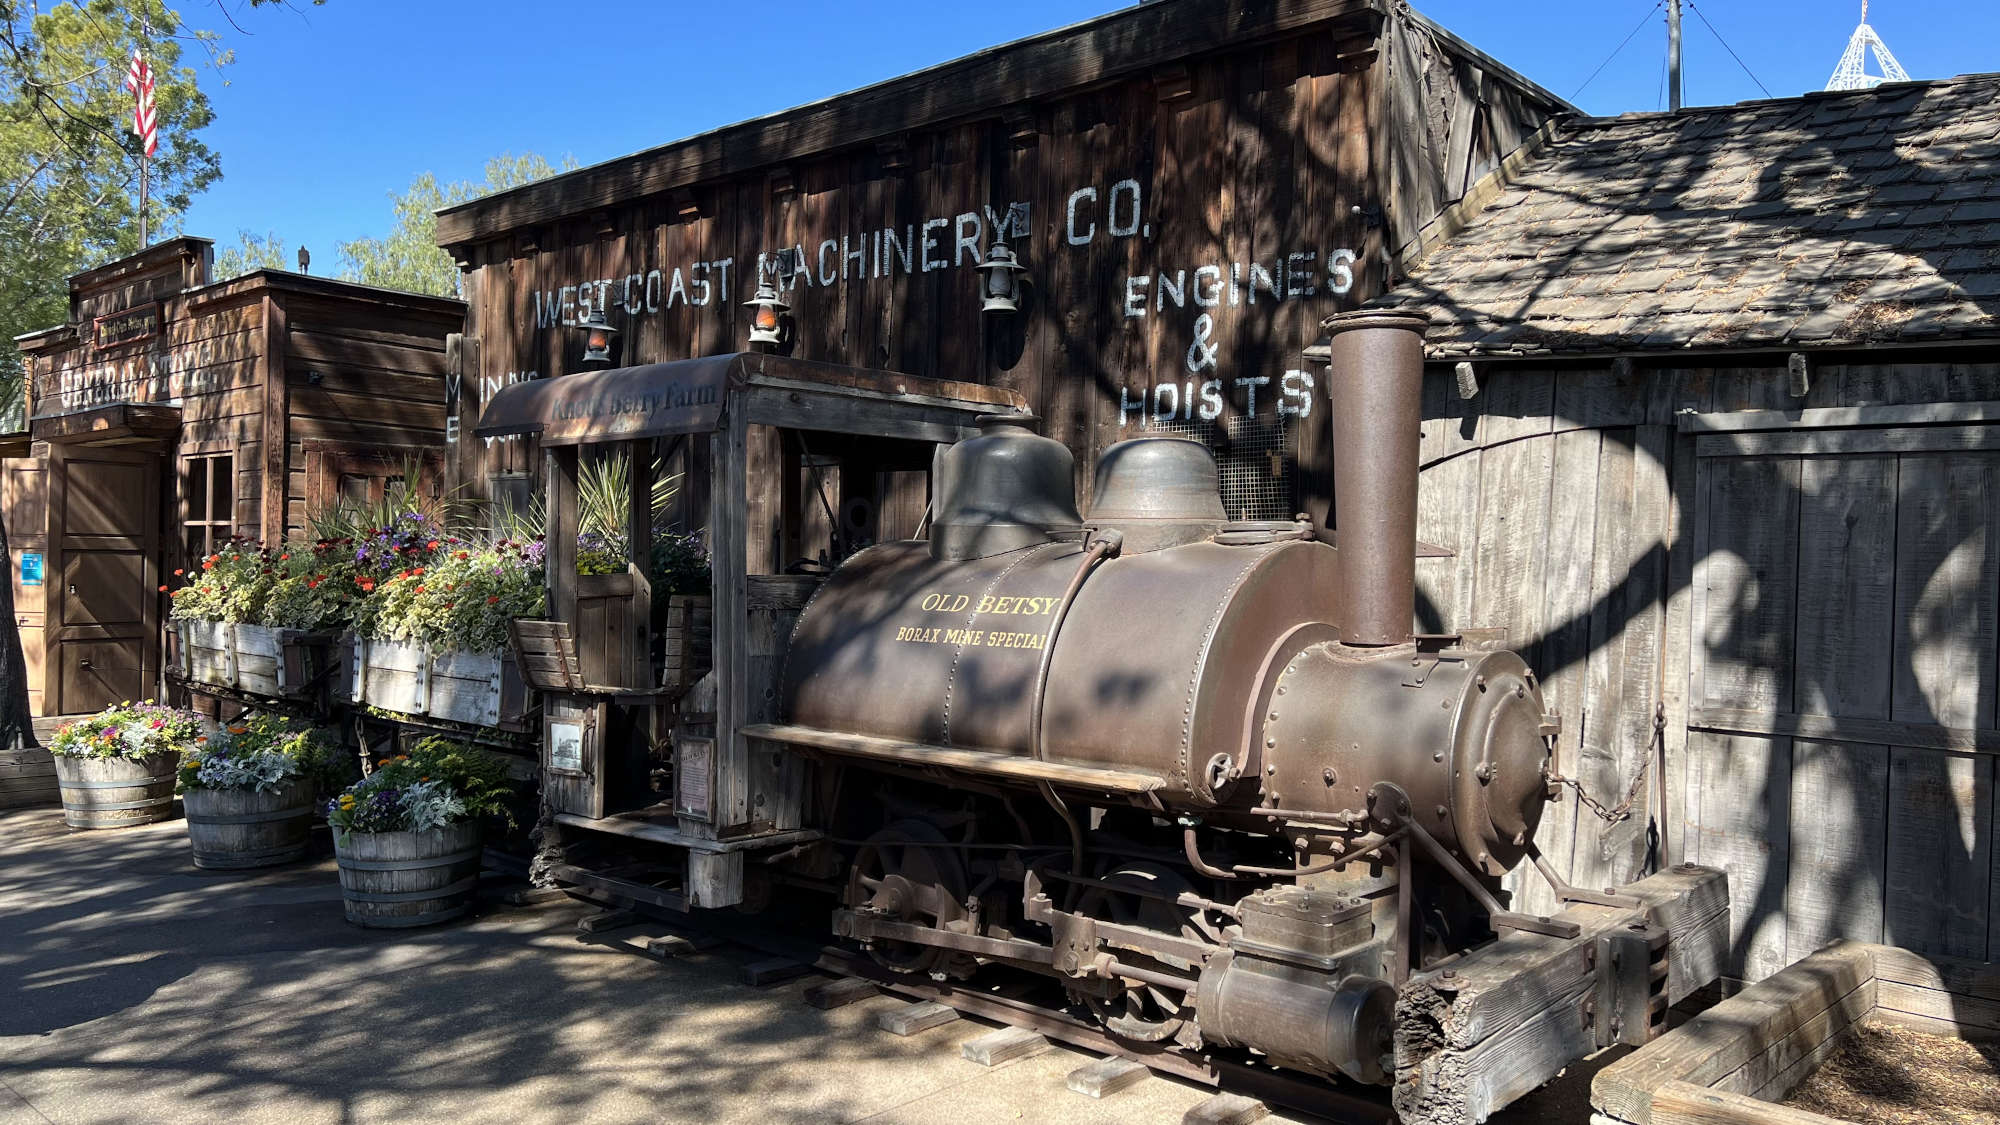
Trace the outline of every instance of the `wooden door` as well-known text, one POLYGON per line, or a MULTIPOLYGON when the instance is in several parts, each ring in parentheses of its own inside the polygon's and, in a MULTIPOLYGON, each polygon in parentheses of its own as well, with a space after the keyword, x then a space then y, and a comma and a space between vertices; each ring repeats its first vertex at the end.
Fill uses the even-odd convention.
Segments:
POLYGON ((51 454, 51 557, 47 585, 47 613, 51 671, 57 714, 81 714, 149 695, 155 676, 158 628, 159 457, 151 452, 55 445, 51 454))
POLYGON ((1759 979, 1836 938, 1851 938, 1973 960, 2000 956, 2000 877, 1992 841, 2000 829, 1993 792, 1999 755, 2000 631, 1996 624, 2000 560, 2000 427, 1927 427, 1703 435, 1698 439, 1686 800, 1690 824, 1684 857, 1729 870, 1736 975, 1759 979))

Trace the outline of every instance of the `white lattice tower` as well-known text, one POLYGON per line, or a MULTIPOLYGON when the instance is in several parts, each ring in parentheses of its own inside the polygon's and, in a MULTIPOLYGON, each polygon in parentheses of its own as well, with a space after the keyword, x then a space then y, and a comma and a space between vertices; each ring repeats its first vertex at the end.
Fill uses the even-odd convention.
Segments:
POLYGON ((1892 82, 1909 81, 1909 76, 1874 29, 1867 23, 1867 0, 1863 0, 1861 19, 1825 88, 1830 91, 1871 89, 1886 81, 1892 82), (1866 53, 1872 49, 1881 72, 1880 76, 1869 74, 1865 67, 1866 53))

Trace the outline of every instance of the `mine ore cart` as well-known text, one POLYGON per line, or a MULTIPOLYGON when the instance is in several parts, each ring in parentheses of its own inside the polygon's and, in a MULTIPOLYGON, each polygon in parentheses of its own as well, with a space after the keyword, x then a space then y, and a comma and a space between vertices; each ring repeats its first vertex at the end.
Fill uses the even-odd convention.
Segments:
MULTIPOLYGON (((798 846, 823 835, 807 822, 807 762, 746 733, 751 724, 776 720, 782 657, 794 623, 830 562, 884 530, 909 535, 921 518, 934 449, 976 434, 981 418, 1021 413, 1019 396, 999 389, 800 361, 777 355, 739 354, 593 372, 509 386, 488 403, 477 431, 482 436, 533 434, 544 452, 549 617, 515 624, 516 661, 542 700, 542 786, 555 840, 590 832, 648 845, 654 861, 685 852, 685 877, 655 871, 640 881, 619 879, 559 848, 545 849, 555 880, 673 909, 731 906, 745 901, 745 856, 798 846), (647 571, 654 465, 670 461, 704 469, 707 495, 684 497, 708 543, 713 581, 708 598, 677 599, 663 608, 657 645, 647 571), (621 445, 630 456, 629 556, 622 572, 578 576, 576 563, 579 459, 621 445), (749 573, 753 543, 758 554, 800 574, 749 573), (771 488, 779 476, 800 487, 771 488)), ((759 865, 749 893, 758 900, 766 888, 759 865)))

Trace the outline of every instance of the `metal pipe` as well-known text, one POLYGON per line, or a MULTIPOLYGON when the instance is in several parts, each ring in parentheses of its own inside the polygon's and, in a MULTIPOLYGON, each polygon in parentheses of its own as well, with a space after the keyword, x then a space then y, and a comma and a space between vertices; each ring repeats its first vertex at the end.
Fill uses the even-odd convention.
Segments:
POLYGON ((1667 0, 1668 46, 1668 98, 1670 111, 1677 111, 1682 108, 1683 101, 1682 84, 1682 65, 1681 0, 1667 0))
POLYGON ((1137 981, 1145 984, 1177 990, 1185 993, 1194 991, 1198 985, 1195 981, 1141 968, 1122 962, 1114 960, 1110 963, 1108 972, 1112 975, 1137 981))
POLYGON ((1387 312, 1351 312, 1328 317, 1321 326, 1331 334, 1328 382, 1335 476, 1336 568, 1340 589, 1339 623, 1342 643, 1360 646, 1398 645, 1411 637, 1414 611, 1417 489, 1422 411, 1423 335, 1429 321, 1421 315, 1387 312))
MULTIPOLYGON (((1029 726, 1031 760, 1043 761, 1043 720, 1048 676, 1058 635, 1068 611, 1076 595, 1098 563, 1117 552, 1122 543, 1122 534, 1111 530, 1092 540, 1055 609, 1045 637, 1032 690, 1029 726)), ((1084 838, 1082 828, 1074 814, 1046 780, 1036 783, 1045 800, 1062 819, 1070 836, 1073 873, 1083 874, 1084 838)))

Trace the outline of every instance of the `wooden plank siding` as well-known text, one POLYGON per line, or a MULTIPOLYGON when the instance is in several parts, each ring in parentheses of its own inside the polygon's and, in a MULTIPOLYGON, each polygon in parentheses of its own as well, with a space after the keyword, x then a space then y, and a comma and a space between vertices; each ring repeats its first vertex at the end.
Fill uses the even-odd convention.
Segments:
MULTIPOLYGON (((794 356, 1018 389, 1077 456, 1079 491, 1088 493, 1093 458, 1107 444, 1155 428, 1193 434, 1243 464, 1249 492, 1239 515, 1325 514, 1333 485, 1316 370, 1301 357, 1323 318, 1384 290, 1395 245, 1539 126, 1557 102, 1436 30, 1416 37, 1401 71, 1379 62, 1381 15, 1374 7, 1316 0, 1271 0, 1226 17, 1220 34, 1189 34, 1140 48, 1129 36, 1139 24, 1206 28, 1221 16, 1193 0, 1170 0, 999 49, 972 86, 942 84, 959 63, 447 211, 439 235, 465 269, 478 362, 459 416, 469 429, 483 400, 511 381, 578 370, 578 323, 601 306, 621 333, 622 366, 745 348, 744 302, 768 270, 791 305, 794 356), (981 315, 977 263, 1003 238, 1028 266, 1025 312, 1012 318, 981 315), (1387 82, 1449 91, 1455 109, 1405 120, 1383 101, 1387 82), (1425 189, 1410 202, 1385 197, 1392 164, 1425 189), (993 100, 974 112, 938 113, 976 90, 993 100), (847 120, 836 144, 813 123, 847 120), (1049 55, 1059 41, 1080 53, 1049 55)), ((453 483, 470 498, 537 463, 531 437, 497 439, 453 483)))
MULTIPOLYGON (((2000 956, 2000 867, 1992 853, 2000 825, 2000 667, 2000 551, 1988 544, 2000 512, 2000 448, 1979 425, 1795 427, 1762 446, 1706 445, 1672 427, 1675 414, 1793 410, 1782 363, 1703 368, 1682 366, 1482 364, 1477 395, 1461 400, 1452 370, 1434 364, 1425 381, 1418 536, 1455 554, 1418 560, 1420 630, 1499 629, 1540 673, 1551 708, 1563 715, 1560 764, 1594 799, 1615 806, 1639 779, 1633 816, 1611 825, 1578 808, 1572 794, 1548 810, 1536 840, 1561 873, 1581 886, 1613 885, 1682 859, 1723 867, 1731 876, 1733 976, 1756 980, 1841 937, 1978 961, 2000 956)), ((2000 363, 1826 363, 1806 404, 1812 408, 1988 401, 2000 388, 2000 363)), ((1505 880, 1525 909, 1548 910, 1553 899, 1533 872, 1518 870, 1505 880)))

